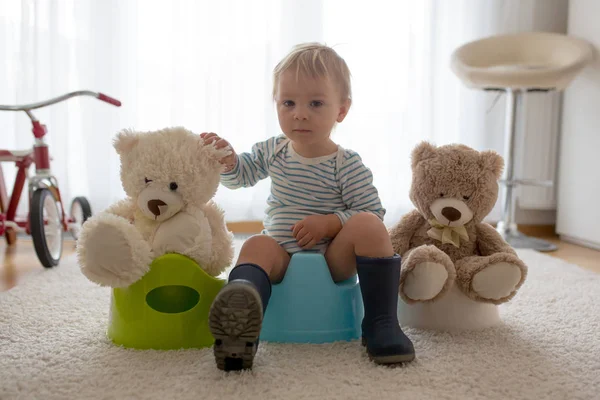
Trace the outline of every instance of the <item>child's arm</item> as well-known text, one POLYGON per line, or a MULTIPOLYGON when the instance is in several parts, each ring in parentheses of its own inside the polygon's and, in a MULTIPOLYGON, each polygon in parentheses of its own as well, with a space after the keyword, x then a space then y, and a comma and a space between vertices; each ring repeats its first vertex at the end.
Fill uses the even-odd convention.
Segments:
POLYGON ((371 171, 362 162, 360 157, 357 153, 347 150, 346 159, 338 174, 341 185, 341 190, 342 198, 348 209, 335 212, 343 225, 351 216, 363 212, 369 212, 374 214, 383 220, 386 211, 383 207, 377 190, 373 184, 373 176, 371 171))
POLYGON ((249 187, 253 186, 261 180, 268 176, 268 165, 267 161, 273 152, 276 145, 277 138, 273 137, 265 141, 257 143, 252 147, 251 152, 242 153, 237 155, 235 165, 232 170, 221 174, 221 183, 226 187, 230 189, 237 189, 243 187, 249 187))

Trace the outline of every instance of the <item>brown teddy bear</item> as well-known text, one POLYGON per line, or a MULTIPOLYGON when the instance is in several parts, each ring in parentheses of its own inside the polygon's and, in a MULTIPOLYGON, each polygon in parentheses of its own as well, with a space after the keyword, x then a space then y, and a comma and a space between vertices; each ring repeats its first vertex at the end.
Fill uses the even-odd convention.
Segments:
MULTIPOLYGON (((435 303, 449 291, 455 291, 450 297, 464 294, 459 301, 463 304, 468 301, 490 305, 499 304, 507 301, 513 297, 526 278, 527 267, 491 225, 482 222, 495 205, 498 194, 498 180, 502 173, 504 162, 501 156, 492 151, 479 152, 464 145, 455 144, 438 147, 424 141, 412 151, 412 169, 413 173, 410 198, 417 209, 404 216, 399 223, 389 230, 395 251, 402 256, 402 269, 399 287, 400 298, 408 305, 435 303)), ((439 312, 447 316, 448 309, 439 312)))

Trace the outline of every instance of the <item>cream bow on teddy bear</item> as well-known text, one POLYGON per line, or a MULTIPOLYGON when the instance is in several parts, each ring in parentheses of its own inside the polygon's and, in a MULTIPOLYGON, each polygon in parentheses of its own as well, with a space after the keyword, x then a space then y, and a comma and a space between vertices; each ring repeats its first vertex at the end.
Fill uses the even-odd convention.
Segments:
POLYGON ((428 236, 434 239, 439 241, 443 244, 451 244, 458 248, 460 247, 460 239, 467 240, 468 242, 469 238, 466 228, 462 225, 454 227, 442 224, 437 219, 433 218, 428 221, 432 228, 427 231, 428 236))

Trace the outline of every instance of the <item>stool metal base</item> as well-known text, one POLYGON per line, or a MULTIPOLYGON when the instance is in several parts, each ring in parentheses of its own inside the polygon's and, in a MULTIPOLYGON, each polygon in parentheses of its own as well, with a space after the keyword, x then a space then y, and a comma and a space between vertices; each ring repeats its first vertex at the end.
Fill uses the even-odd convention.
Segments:
POLYGON ((551 243, 540 239, 529 237, 518 231, 515 219, 515 206, 516 206, 514 189, 521 185, 530 185, 550 187, 553 185, 553 181, 548 181, 525 179, 520 179, 516 177, 514 172, 515 144, 517 125, 517 115, 518 107, 521 103, 524 94, 533 90, 516 90, 505 88, 507 96, 505 137, 505 152, 504 157, 506 166, 503 177, 500 181, 504 188, 502 199, 502 217, 497 226, 497 230, 505 241, 514 248, 527 248, 545 252, 555 251, 559 248, 551 243))
POLYGON ((542 252, 549 252, 557 250, 559 248, 554 244, 541 239, 530 237, 518 231, 518 230, 515 224, 506 228, 504 222, 499 222, 496 229, 507 243, 514 248, 525 249, 523 248, 536 250, 542 252))

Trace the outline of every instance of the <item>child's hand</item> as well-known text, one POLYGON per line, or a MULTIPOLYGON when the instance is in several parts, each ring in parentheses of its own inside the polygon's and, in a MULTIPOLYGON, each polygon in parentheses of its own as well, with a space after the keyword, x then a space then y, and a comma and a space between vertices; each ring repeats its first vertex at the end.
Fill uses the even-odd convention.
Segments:
POLYGON ((328 230, 328 215, 310 215, 295 224, 292 228, 294 238, 297 240, 298 245, 304 249, 309 249, 316 245, 326 234, 328 230))
POLYGON ((226 166, 225 172, 231 171, 235 166, 237 162, 237 155, 232 146, 225 139, 221 138, 215 133, 207 133, 205 132, 200 134, 200 138, 203 139, 206 144, 215 143, 216 148, 219 149, 227 147, 231 150, 231 154, 228 155, 219 160, 220 163, 226 166))

